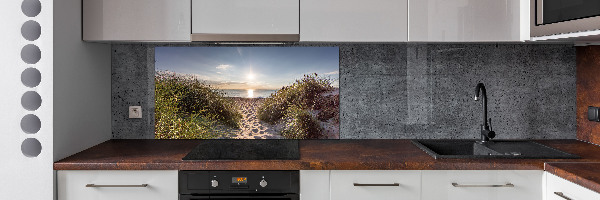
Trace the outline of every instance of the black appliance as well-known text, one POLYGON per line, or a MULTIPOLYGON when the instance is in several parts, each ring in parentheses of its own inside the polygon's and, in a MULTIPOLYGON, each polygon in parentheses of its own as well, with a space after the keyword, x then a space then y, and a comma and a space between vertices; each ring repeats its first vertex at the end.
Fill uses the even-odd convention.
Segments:
POLYGON ((535 11, 536 17, 535 19, 536 25, 540 25, 556 23, 592 17, 600 16, 600 1, 596 0, 536 0, 536 7, 535 11))
POLYGON ((212 199, 229 200, 252 199, 281 200, 299 200, 299 171, 179 171, 179 200, 199 200, 212 199))
POLYGON ((537 40, 558 39, 576 37, 583 37, 597 35, 597 33, 586 33, 586 32, 598 30, 598 24, 600 24, 600 0, 530 0, 531 4, 531 18, 530 35, 537 40))

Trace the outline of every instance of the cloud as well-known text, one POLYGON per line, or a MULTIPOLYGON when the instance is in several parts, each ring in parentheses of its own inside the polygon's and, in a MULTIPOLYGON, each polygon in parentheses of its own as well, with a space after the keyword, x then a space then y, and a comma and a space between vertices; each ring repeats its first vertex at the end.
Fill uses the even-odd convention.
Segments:
POLYGON ((339 71, 331 71, 333 72, 328 72, 323 75, 332 75, 339 74, 339 71))
POLYGON ((215 68, 221 70, 226 70, 231 68, 233 66, 229 65, 222 64, 218 66, 215 68))

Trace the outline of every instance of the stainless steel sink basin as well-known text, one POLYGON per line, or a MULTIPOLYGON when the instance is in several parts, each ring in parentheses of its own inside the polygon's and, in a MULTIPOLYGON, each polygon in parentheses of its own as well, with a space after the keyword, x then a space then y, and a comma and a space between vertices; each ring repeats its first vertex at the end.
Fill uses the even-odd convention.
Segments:
POLYGON ((580 158, 579 156, 568 153, 531 141, 494 141, 483 143, 479 143, 475 140, 411 140, 415 145, 436 159, 451 158, 502 158, 525 159, 573 159, 580 158))

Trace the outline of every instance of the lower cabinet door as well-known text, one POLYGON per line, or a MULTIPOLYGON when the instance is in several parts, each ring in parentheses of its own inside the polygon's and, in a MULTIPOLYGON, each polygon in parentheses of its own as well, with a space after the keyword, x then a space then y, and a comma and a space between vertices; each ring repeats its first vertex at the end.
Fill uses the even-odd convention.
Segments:
POLYGON ((300 200, 330 200, 330 170, 300 170, 300 200))
POLYGON ((600 200, 600 194, 571 182, 561 178, 557 176, 546 172, 546 181, 545 200, 600 200))
POLYGON ((131 170, 65 170, 57 172, 57 192, 58 200, 131 200, 135 199, 146 200, 178 200, 178 174, 176 170, 145 170, 143 171, 131 170))
POLYGON ((445 170, 441 171, 435 170, 427 170, 422 173, 422 200, 509 200, 542 200, 542 183, 543 171, 533 170, 445 170))
POLYGON ((366 170, 357 171, 335 170, 331 170, 330 181, 331 200, 420 200, 421 175, 421 171, 388 171, 378 170, 374 171, 366 170))

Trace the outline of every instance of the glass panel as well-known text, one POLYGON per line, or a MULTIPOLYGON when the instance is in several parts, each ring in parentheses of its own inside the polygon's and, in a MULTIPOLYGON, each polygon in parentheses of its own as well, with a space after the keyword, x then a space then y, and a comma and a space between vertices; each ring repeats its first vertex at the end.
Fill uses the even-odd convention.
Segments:
POLYGON ((578 19, 597 16, 600 16, 600 1, 596 0, 543 0, 543 24, 547 24, 560 22, 578 19))
POLYGON ((339 47, 155 47, 155 139, 339 139, 339 47))

